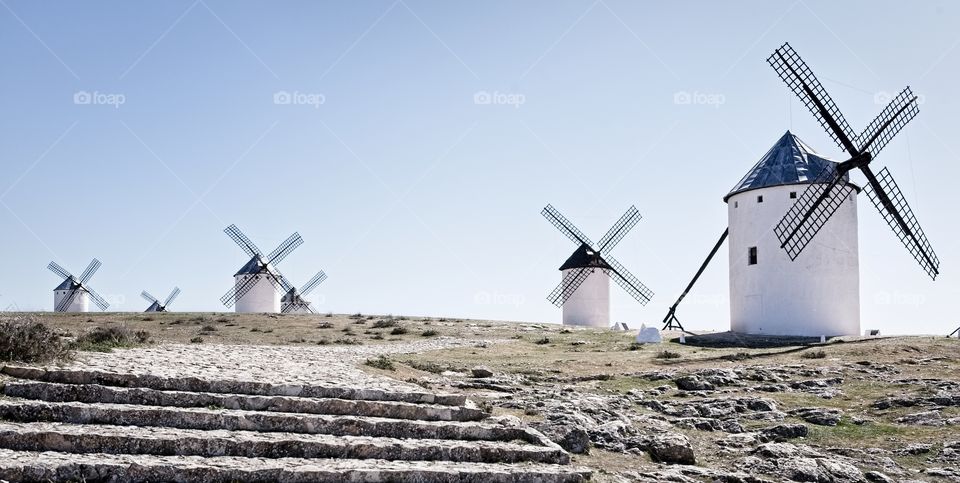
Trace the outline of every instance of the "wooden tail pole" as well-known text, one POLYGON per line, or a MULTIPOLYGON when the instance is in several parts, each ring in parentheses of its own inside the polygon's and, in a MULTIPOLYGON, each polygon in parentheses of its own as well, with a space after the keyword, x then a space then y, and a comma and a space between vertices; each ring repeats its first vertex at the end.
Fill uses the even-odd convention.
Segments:
POLYGON ((667 314, 663 320, 664 324, 662 330, 670 330, 674 329, 685 330, 675 315, 676 310, 678 306, 685 297, 691 290, 721 246, 728 236, 729 228, 726 228, 715 245, 710 252, 701 266, 683 292, 676 301, 669 309, 667 314))

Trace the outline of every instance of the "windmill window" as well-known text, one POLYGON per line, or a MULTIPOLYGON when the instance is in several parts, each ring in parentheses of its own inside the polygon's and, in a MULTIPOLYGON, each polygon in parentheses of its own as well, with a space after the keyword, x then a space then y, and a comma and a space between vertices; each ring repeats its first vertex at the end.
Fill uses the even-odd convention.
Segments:
POLYGON ((734 208, 738 208, 738 201, 735 201, 734 208))
POLYGON ((748 252, 748 265, 756 265, 758 260, 757 247, 749 247, 748 252))
POLYGON ((763 197, 762 195, 757 197, 757 201, 758 203, 762 203, 763 201, 763 197))
POLYGON ((790 192, 790 199, 796 199, 797 197, 797 192, 793 191, 795 192, 790 192))

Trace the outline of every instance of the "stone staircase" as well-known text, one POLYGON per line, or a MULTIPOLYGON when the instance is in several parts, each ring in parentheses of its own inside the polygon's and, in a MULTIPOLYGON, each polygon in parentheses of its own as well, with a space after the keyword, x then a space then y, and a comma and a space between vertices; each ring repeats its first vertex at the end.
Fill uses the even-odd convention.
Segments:
POLYGON ((540 433, 508 419, 491 418, 460 395, 307 385, 208 380, 79 370, 5 366, 0 401, 0 481, 241 481, 578 482, 590 479, 590 471, 569 465, 569 455, 540 433))

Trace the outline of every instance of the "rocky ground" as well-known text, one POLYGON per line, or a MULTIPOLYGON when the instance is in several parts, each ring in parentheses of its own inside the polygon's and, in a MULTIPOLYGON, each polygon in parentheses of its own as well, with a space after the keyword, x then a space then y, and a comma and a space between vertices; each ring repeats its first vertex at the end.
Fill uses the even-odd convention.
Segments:
MULTIPOLYGON (((236 321, 229 316, 209 317, 200 325, 181 315, 164 314, 153 320, 91 319, 85 323, 127 323, 148 328, 160 342, 146 347, 83 355, 64 365, 68 370, 115 371, 172 378, 190 376, 209 380, 270 382, 283 386, 310 384, 413 393, 466 395, 501 425, 530 426, 572 454, 571 465, 591 470, 594 481, 927 481, 960 481, 960 341, 930 336, 834 340, 824 345, 706 348, 677 342, 637 347, 628 333, 563 328, 559 326, 416 318, 412 319, 359 316, 329 316, 286 318, 236 321), (202 343, 182 343, 199 335, 204 332, 202 343), (353 341, 345 344, 340 334, 349 332, 353 341), (214 330, 200 331, 208 323, 214 330)), ((71 320, 62 319, 55 324, 69 330, 71 320)), ((15 434, 18 429, 0 427, 0 443, 5 431, 15 434)), ((105 430, 98 437, 109 439, 113 434, 105 430)), ((176 431, 162 437, 177 439, 176 431)))

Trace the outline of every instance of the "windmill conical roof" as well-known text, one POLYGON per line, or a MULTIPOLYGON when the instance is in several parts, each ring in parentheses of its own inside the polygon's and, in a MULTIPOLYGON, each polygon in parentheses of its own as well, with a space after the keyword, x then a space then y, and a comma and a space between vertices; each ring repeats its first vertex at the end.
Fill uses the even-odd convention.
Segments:
MULTIPOLYGON (((819 155, 810 147, 795 135, 788 130, 736 185, 724 198, 726 202, 731 196, 743 192, 772 186, 796 184, 811 184, 823 169, 835 170, 838 163, 834 161, 819 155)), ((845 180, 849 183, 849 178, 845 175, 845 180)))
POLYGON ((70 290, 74 288, 78 285, 76 281, 73 277, 68 277, 60 284, 53 291, 59 291, 70 290))
POLYGON ((611 268, 593 249, 584 244, 582 244, 563 264, 559 269, 561 271, 574 268, 590 267, 605 268, 611 268))
POLYGON ((254 256, 233 276, 260 274, 266 270, 264 269, 270 266, 268 264, 265 268, 265 265, 260 257, 254 256))

